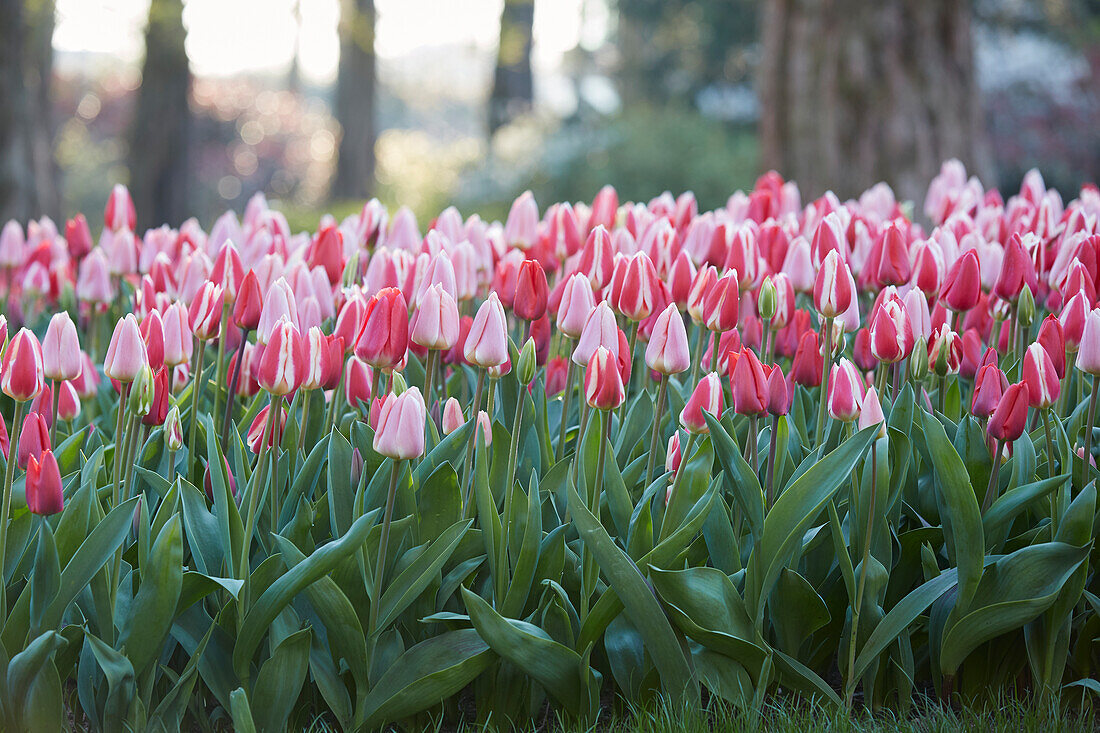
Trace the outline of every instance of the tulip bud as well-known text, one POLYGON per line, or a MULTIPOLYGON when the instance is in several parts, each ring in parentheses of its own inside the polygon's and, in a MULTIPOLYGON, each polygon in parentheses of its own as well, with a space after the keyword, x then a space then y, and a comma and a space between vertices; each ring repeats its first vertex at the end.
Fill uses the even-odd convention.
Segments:
POLYGON ((914 380, 921 381, 929 374, 929 358, 927 349, 922 348, 913 350, 909 363, 910 375, 914 380))
POLYGON ((579 337, 595 305, 591 283, 582 273, 574 273, 565 283, 557 313, 557 324, 562 333, 571 338, 579 337))
POLYGON ((857 425, 860 430, 877 425, 879 429, 876 435, 877 438, 883 438, 887 435, 885 418, 877 392, 874 387, 870 387, 864 395, 857 425))
POLYGON ((164 335, 163 322, 158 311, 152 310, 141 320, 140 329, 145 344, 150 367, 155 371, 164 366, 164 335))
POLYGON ((28 464, 25 485, 25 495, 28 508, 34 515, 47 516, 61 512, 64 504, 61 478, 58 464, 51 450, 45 449, 40 458, 30 457, 28 464))
MULTIPOLYGON (((666 452, 665 469, 675 475, 682 461, 682 451, 679 433, 677 430, 669 439, 666 452)), ((669 490, 671 493, 671 484, 669 490)), ((668 498, 666 496, 666 504, 668 498)))
POLYGON ((508 359, 507 326, 504 308, 495 292, 492 292, 479 308, 472 323, 463 348, 464 358, 469 364, 486 368, 503 364, 508 359))
POLYGON ((726 331, 736 327, 739 313, 739 285, 736 271, 731 271, 717 280, 708 292, 704 306, 704 322, 707 329, 718 333, 726 331))
POLYGON ((1022 374, 1022 381, 1027 385, 1030 406, 1039 409, 1046 409, 1051 407, 1057 400, 1060 394, 1061 383, 1055 370, 1052 360, 1041 343, 1033 343, 1026 350, 1023 363, 1022 374))
POLYGON ((611 302, 617 311, 633 321, 641 321, 648 317, 655 309, 659 284, 656 269, 649 255, 644 252, 638 252, 625 262, 621 284, 613 283, 611 302))
POLYGON ((1037 340, 1044 348, 1050 357, 1059 380, 1066 376, 1066 343, 1061 323, 1057 317, 1051 314, 1044 319, 1039 329, 1037 340))
POLYGON ((686 330, 680 313, 674 303, 670 303, 658 316, 653 326, 645 353, 646 365, 652 370, 664 375, 676 374, 686 371, 690 366, 690 349, 686 330))
POLYGON ((940 292, 941 300, 947 308, 955 312, 967 312, 977 304, 981 296, 981 285, 980 266, 976 251, 971 248, 958 258, 945 277, 940 292))
POLYGON ((596 226, 588 235, 577 266, 577 271, 587 277, 593 290, 598 290, 608 283, 612 275, 614 264, 614 251, 609 231, 602 226, 596 226))
POLYGON ((995 364, 987 364, 979 369, 975 378, 971 407, 972 414, 976 417, 984 419, 990 417, 999 403, 1004 392, 1008 387, 1008 382, 1003 372, 995 364))
POLYGON ((32 400, 42 392, 44 385, 43 360, 41 347, 35 334, 23 327, 8 346, 5 352, 0 383, 4 393, 17 402, 32 400))
POLYGON ((442 285, 437 283, 426 289, 419 302, 413 317, 411 327, 411 341, 424 348, 436 350, 448 350, 457 343, 460 329, 460 319, 457 303, 450 293, 445 290, 442 285))
POLYGON ((442 428, 445 435, 449 435, 462 427, 465 422, 465 418, 461 406, 456 398, 452 397, 445 402, 442 418, 442 428))
POLYGON ((522 262, 519 268, 513 305, 513 310, 517 317, 529 321, 539 320, 546 311, 548 298, 548 287, 546 275, 541 264, 537 260, 527 259, 522 262))
POLYGON ((1017 317, 1019 324, 1026 328, 1031 326, 1034 321, 1036 308, 1035 300, 1030 286, 1024 286, 1020 293, 1017 305, 1017 317))
POLYGON ((584 326, 572 355, 573 362, 579 366, 586 366, 597 349, 601 346, 617 353, 618 349, 618 335, 619 331, 614 314, 606 301, 602 302, 592 310, 584 326))
POLYGON ((306 374, 305 355, 301 337, 297 329, 286 319, 282 319, 274 327, 261 356, 257 376, 258 383, 268 393, 279 396, 289 394, 299 387, 306 374))
POLYGON ((173 405, 169 410, 165 419, 164 426, 164 433, 166 446, 169 451, 177 451, 182 448, 184 439, 182 422, 178 406, 173 405))
POLYGON ((776 287, 773 282, 771 276, 765 278, 761 286, 758 294, 757 309, 758 315, 765 321, 770 322, 776 313, 777 301, 776 287))
POLYGON ((774 416, 782 416, 789 413, 793 398, 792 391, 787 382, 780 367, 776 365, 771 368, 767 380, 768 397, 767 408, 768 413, 774 416))
POLYGON ((1004 392, 989 421, 987 431, 994 438, 1010 442, 1014 441, 1022 435, 1026 427, 1028 406, 1028 390, 1025 384, 1021 382, 1009 386, 1004 392))
POLYGON ((528 338, 521 350, 517 364, 517 376, 522 384, 526 385, 530 385, 534 378, 537 364, 535 343, 533 338, 528 338))
POLYGON ((150 411, 155 393, 155 386, 152 372, 148 365, 143 365, 132 381, 127 408, 132 414, 144 416, 150 411))
POLYGON ((601 345, 596 350, 586 367, 584 383, 585 398, 590 407, 602 410, 612 410, 618 408, 625 399, 625 391, 622 377, 616 362, 616 355, 601 345))
POLYGON ((385 398, 380 411, 373 446, 377 453, 395 459, 410 459, 418 457, 425 452, 425 433, 426 409, 422 396, 418 388, 412 387, 398 395, 392 393, 385 398))
POLYGON ((270 405, 261 409, 254 419, 247 432, 246 443, 250 451, 259 454, 261 447, 271 448, 274 444, 275 438, 274 430, 284 431, 287 414, 283 408, 281 400, 275 400, 275 407, 277 411, 278 425, 269 426, 270 405))
POLYGON ((711 372, 702 378, 692 393, 680 415, 680 424, 691 433, 709 433, 709 428, 703 415, 704 411, 716 417, 720 417, 723 405, 723 399, 721 383, 717 373, 711 372))
POLYGON ((768 406, 768 383, 762 366, 752 349, 742 348, 732 372, 731 381, 731 391, 734 410, 739 414, 754 416, 766 414, 768 406))
POLYGON ((863 396, 863 382, 854 364, 846 359, 842 358, 832 367, 828 389, 827 404, 830 415, 835 419, 845 422, 849 422, 857 418, 860 414, 863 396))
POLYGON ((23 470, 27 469, 29 458, 40 458, 43 451, 50 449, 51 445, 49 434, 49 427, 44 416, 38 412, 29 412, 24 420, 19 436, 19 442, 17 448, 16 465, 23 470))
MULTIPOLYGON (((205 493, 209 501, 214 502, 215 498, 213 492, 211 469, 208 463, 204 472, 204 487, 205 493)), ((229 465, 228 459, 223 456, 223 463, 228 481, 231 495, 236 499, 237 491, 236 482, 229 465)))
POLYGON ((793 383, 811 388, 820 386, 824 364, 824 356, 822 352, 818 335, 812 331, 807 331, 800 337, 791 368, 791 379, 793 383))
POLYGON ((161 367, 153 373, 153 396, 150 408, 142 418, 143 425, 155 426, 163 424, 168 411, 170 387, 169 382, 169 374, 167 368, 161 367))
POLYGON ((1084 293, 1078 292, 1069 299, 1063 307, 1059 320, 1061 324, 1067 351, 1071 353, 1076 353, 1081 343, 1086 319, 1091 309, 1090 302, 1084 293))
POLYGON ((705 318, 707 298, 718 278, 717 270, 712 265, 704 265, 697 272, 689 291, 687 305, 690 316, 697 323, 703 323, 705 318))
POLYGON ((814 303, 817 310, 823 317, 833 318, 846 312, 851 304, 854 296, 851 286, 851 275, 847 264, 841 260, 839 253, 831 249, 825 257, 815 278, 814 291, 814 303))
POLYGON ((235 324, 244 331, 254 330, 258 327, 263 309, 263 296, 257 276, 254 270, 250 269, 245 273, 238 289, 233 311, 233 319, 235 324))
POLYGON ((928 340, 928 363, 938 376, 958 373, 961 366, 962 354, 961 338, 945 323, 928 340))
POLYGON ((208 280, 202 287, 191 303, 188 312, 188 322, 195 337, 201 340, 206 341, 216 338, 219 334, 225 299, 223 289, 208 280))
POLYGON ((485 448, 491 447, 493 436, 491 421, 486 411, 482 410, 478 412, 476 423, 476 440, 485 448))
POLYGON ((402 374, 395 372, 391 375, 391 385, 390 387, 393 394, 400 396, 408 389, 407 383, 402 374))
POLYGON ((43 368, 44 376, 52 380, 61 381, 72 379, 79 375, 81 369, 80 350, 76 327, 67 311, 62 311, 55 314, 51 319, 42 344, 43 368))
POLYGON ((909 316, 901 300, 895 296, 886 299, 875 309, 870 323, 871 351, 875 358, 884 363, 895 363, 907 357, 914 348, 915 340, 909 316))
POLYGON ((194 341, 190 326, 187 312, 181 302, 175 302, 164 313, 162 320, 163 334, 163 358, 165 365, 173 367, 189 363, 191 359, 194 341))

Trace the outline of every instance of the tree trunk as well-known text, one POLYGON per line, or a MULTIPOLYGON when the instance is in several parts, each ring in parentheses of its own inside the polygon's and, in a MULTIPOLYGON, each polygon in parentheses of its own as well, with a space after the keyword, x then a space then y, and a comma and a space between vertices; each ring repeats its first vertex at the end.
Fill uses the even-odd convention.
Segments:
POLYGON ((191 77, 185 47, 186 32, 182 22, 182 0, 151 0, 146 31, 146 54, 142 71, 142 79, 131 128, 129 157, 130 187, 136 209, 139 234, 146 228, 166 223, 177 226, 190 215, 189 200, 191 178, 190 157, 192 118, 189 106, 191 77))
POLYGON ((490 136, 498 129, 520 115, 531 110, 533 106, 533 79, 531 63, 533 40, 534 0, 505 0, 500 22, 499 43, 492 90, 490 95, 488 127, 490 136))
POLYGON ((373 186, 375 162, 374 146, 376 133, 374 116, 376 60, 374 48, 375 28, 375 12, 373 0, 342 0, 340 27, 340 54, 335 103, 335 118, 341 129, 335 176, 331 189, 331 197, 339 199, 362 199, 368 196, 373 186))
POLYGON ((986 175, 991 167, 982 140, 981 116, 973 61, 970 4, 954 0, 772 0, 762 5, 761 36, 763 51, 758 70, 758 91, 761 104, 760 129, 762 164, 796 180, 804 196, 817 196, 829 188, 842 197, 853 196, 879 180, 890 182, 899 198, 919 202, 943 159, 958 157, 979 175, 986 175))
POLYGON ((0 192, 0 222, 13 218, 25 224, 27 220, 46 214, 57 217, 59 210, 56 168, 53 158, 53 128, 49 95, 49 83, 52 72, 52 40, 54 21, 53 0, 0 0, 0 101, 0 192))

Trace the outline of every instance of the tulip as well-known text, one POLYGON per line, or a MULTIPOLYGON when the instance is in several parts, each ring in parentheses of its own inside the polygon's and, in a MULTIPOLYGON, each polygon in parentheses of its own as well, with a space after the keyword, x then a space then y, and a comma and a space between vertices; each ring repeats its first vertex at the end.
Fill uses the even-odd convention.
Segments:
POLYGON ((1086 316, 1075 364, 1084 372, 1095 376, 1100 374, 1100 309, 1093 309, 1086 316))
POLYGON ((714 372, 710 372, 702 378, 693 391, 680 415, 680 424, 692 434, 709 433, 709 428, 703 415, 704 411, 716 417, 720 417, 723 405, 722 387, 718 374, 714 372))
MULTIPOLYGON (((332 358, 329 346, 329 338, 323 333, 319 327, 315 326, 309 329, 303 341, 303 359, 305 370, 300 387, 305 390, 315 390, 321 388, 326 377, 330 378, 333 371, 332 358)), ((338 358, 343 358, 342 350, 338 358)), ((304 425, 306 421, 303 417, 302 424, 304 425)))
POLYGON ((256 328, 257 332, 258 343, 264 344, 268 342, 272 330, 281 319, 289 320, 292 325, 299 326, 298 313, 295 296, 288 283, 283 277, 279 277, 268 289, 263 299, 261 314, 256 328))
POLYGON ((878 438, 886 437, 886 421, 876 389, 872 386, 868 388, 866 393, 863 397, 857 425, 860 430, 879 425, 878 438))
POLYGON ((150 407, 142 416, 141 420, 143 425, 154 426, 162 425, 166 419, 169 407, 169 396, 170 390, 168 370, 162 367, 153 374, 152 386, 154 391, 150 407))
POLYGON ((1022 381, 1027 387, 1030 406, 1039 409, 1049 409, 1057 400, 1060 394, 1061 384, 1053 363, 1048 353, 1041 343, 1033 343, 1027 349, 1024 356, 1022 372, 1022 381))
POLYGON ((195 337, 202 341, 208 341, 218 336, 222 318, 224 299, 224 293, 222 288, 209 281, 203 285, 195 299, 191 302, 188 312, 188 322, 195 337))
POLYGON ((940 299, 946 307, 956 313, 968 311, 978 303, 981 295, 981 270, 976 251, 971 249, 966 251, 952 266, 945 277, 940 290, 940 299))
POLYGON ((687 305, 689 314, 696 323, 703 323, 705 319, 707 300, 710 292, 719 278, 717 271, 712 265, 704 265, 697 272, 689 291, 687 305))
POLYGON ((646 366, 663 375, 679 374, 690 367, 690 352, 686 329, 675 303, 671 303, 661 313, 654 324, 645 353, 646 366))
MULTIPOLYGON (((183 445, 184 440, 182 422, 178 406, 174 405, 169 409, 164 422, 164 427, 165 445, 170 454, 180 449, 183 445)), ((169 462, 174 466, 174 461, 169 462)))
POLYGON ((395 369, 404 359, 408 348, 409 338, 409 324, 408 309, 403 294, 396 288, 385 288, 370 298, 365 309, 362 328, 355 345, 355 353, 357 357, 376 369, 395 369))
POLYGON ((987 364, 979 369, 975 378, 974 389, 971 404, 971 412, 975 417, 986 419, 990 417, 998 405, 1004 392, 1008 387, 1008 382, 1003 372, 995 364, 987 364))
POLYGON ((44 389, 44 370, 42 349, 37 338, 30 330, 23 328, 15 336, 5 350, 0 386, 5 394, 17 402, 24 402, 34 399, 44 389))
POLYGON ((57 381, 72 379, 79 375, 81 366, 79 342, 75 325, 66 310, 52 316, 42 344, 43 373, 45 377, 57 381))
POLYGON ((493 432, 491 422, 485 410, 479 410, 476 421, 476 438, 483 447, 487 448, 491 446, 493 439, 493 432))
POLYGON ((687 251, 681 250, 674 261, 669 271, 667 282, 670 297, 679 309, 686 309, 693 282, 697 274, 696 268, 687 251))
POLYGON ((162 324, 164 336, 164 364, 173 367, 191 362, 194 340, 187 311, 181 302, 175 302, 164 313, 162 324))
POLYGON ((812 331, 806 331, 799 340, 798 346, 792 361, 791 372, 792 382, 811 388, 821 386, 824 359, 820 345, 818 334, 812 331))
POLYGON ((1037 343, 1041 344, 1051 359, 1055 372, 1060 380, 1066 377, 1066 341, 1061 323, 1057 317, 1051 314, 1044 319, 1039 329, 1037 337, 1037 343))
POLYGON ((19 432, 16 455, 16 464, 20 469, 27 470, 29 458, 39 458, 43 451, 52 448, 47 421, 41 413, 32 411, 28 413, 19 432))
POLYGON ((650 257, 644 252, 638 252, 625 262, 621 285, 617 287, 613 284, 611 298, 612 304, 617 311, 632 321, 642 321, 653 312, 656 305, 659 283, 656 269, 650 257))
MULTIPOLYGON (((665 465, 665 470, 674 474, 677 472, 682 461, 681 443, 678 431, 674 433, 669 439, 666 452, 665 465)), ((666 498, 666 504, 671 495, 671 483, 666 498)))
POLYGON ((814 302, 816 310, 825 318, 834 318, 846 312, 851 304, 854 296, 851 284, 851 275, 847 264, 843 262, 836 250, 830 250, 826 256, 816 276, 814 286, 814 302))
POLYGON ((769 395, 768 382, 761 364, 751 349, 743 348, 733 369, 731 380, 731 391, 734 410, 739 414, 749 415, 754 418, 767 412, 769 395))
MULTIPOLYGON (((873 353, 871 341, 872 338, 870 330, 866 328, 861 328, 856 332, 853 345, 853 359, 855 363, 860 370, 865 372, 874 370, 879 364, 879 360, 873 353)), ((876 316, 872 315, 872 324, 876 316)))
POLYGON ((81 408, 81 402, 76 390, 71 381, 60 382, 58 389, 58 397, 57 401, 58 405, 57 416, 62 420, 70 422, 80 416, 81 408))
POLYGON ((893 364, 908 357, 915 345, 915 340, 908 314, 902 302, 896 296, 887 299, 878 306, 873 313, 870 324, 871 352, 882 363, 893 364))
POLYGON ((537 260, 527 259, 522 262, 518 272, 513 309, 517 317, 529 321, 534 321, 540 319, 546 311, 548 298, 548 286, 545 272, 537 260))
POLYGON ((959 372, 962 359, 962 344, 958 334, 951 330, 947 324, 943 324, 927 341, 928 364, 941 377, 959 372))
MULTIPOLYGON (((990 435, 1000 441, 1013 442, 1022 435, 1026 426, 1029 397, 1029 391, 1025 383, 1019 382, 1009 386, 1004 392, 989 420, 987 431, 990 435)), ((994 462, 999 464, 999 456, 995 456, 994 462)))
POLYGON ((418 387, 411 387, 399 395, 391 393, 385 398, 379 416, 378 426, 373 441, 373 447, 378 454, 398 460, 416 458, 423 454, 425 449, 425 435, 426 407, 418 387))
POLYGON ((1071 297, 1064 305, 1059 317, 1067 351, 1071 353, 1076 353, 1080 345, 1086 320, 1091 308, 1090 302, 1084 293, 1078 292, 1071 297))
POLYGON ((150 366, 154 371, 163 367, 165 363, 165 345, 163 321, 158 311, 152 309, 142 320, 140 324, 140 331, 145 345, 150 366))
POLYGON ((905 234, 895 221, 885 227, 882 240, 881 255, 877 273, 877 281, 883 285, 901 285, 909 282, 911 271, 909 252, 905 234))
POLYGON ((593 290, 598 290, 602 288, 610 281, 614 266, 614 251, 610 235, 607 229, 602 226, 595 226, 588 235, 577 266, 577 272, 583 274, 589 281, 593 290))
POLYGON ((82 260, 78 269, 78 276, 75 288, 76 294, 79 300, 92 303, 107 303, 114 299, 114 290, 106 256, 101 247, 96 247, 82 260))
POLYGON ((127 188, 121 184, 115 184, 108 198, 104 212, 104 223, 108 230, 117 232, 123 229, 134 230, 136 226, 136 212, 132 198, 127 188))
POLYGON ((263 296, 255 270, 249 269, 244 275, 241 281, 235 298, 232 317, 235 324, 245 332, 255 330, 259 325, 263 309, 263 296))
POLYGON ((365 405, 370 405, 372 395, 373 374, 371 368, 364 362, 354 357, 347 361, 343 386, 348 406, 358 409, 365 405))
POLYGON ((306 374, 305 354, 300 333, 288 320, 283 319, 276 324, 260 358, 257 380, 262 388, 272 395, 283 396, 292 392, 300 386, 306 374))
POLYGON ((992 290, 993 294, 1006 301, 1015 303, 1028 279, 1034 280, 1033 266, 1030 259, 1024 251, 1019 234, 1013 234, 1005 246, 1004 255, 999 274, 992 290))
POLYGON ((456 398, 452 397, 445 402, 442 418, 442 428, 445 435, 449 435, 462 427, 465 423, 465 418, 460 404, 456 398))
POLYGON ((775 364, 767 375, 767 388, 768 392, 767 403, 767 411, 774 417, 780 417, 788 414, 792 405, 793 397, 792 389, 788 384, 780 367, 775 364))
POLYGON ((422 297, 412 318, 411 331, 411 342, 430 350, 446 350, 451 348, 458 342, 460 317, 456 301, 439 283, 428 288, 422 297))
POLYGON ((41 454, 40 458, 30 457, 28 465, 25 486, 25 496, 28 509, 31 513, 42 516, 48 516, 61 512, 64 504, 61 476, 58 464, 52 450, 46 449, 41 454))
POLYGON ((492 292, 479 308, 470 327, 463 349, 464 358, 469 364, 486 368, 500 366, 508 360, 508 343, 506 318, 503 306, 495 292, 492 292))
POLYGON ((505 225, 504 232, 505 241, 511 246, 524 250, 528 249, 536 243, 539 217, 537 205, 531 191, 526 191, 515 199, 512 205, 505 225))
POLYGON ((736 327, 739 309, 739 291, 738 280, 736 272, 730 272, 718 279, 708 291, 704 304, 703 321, 707 329, 713 332, 720 333, 736 327))
POLYGON ((827 396, 827 403, 829 414, 834 418, 846 423, 858 418, 861 410, 863 394, 863 383, 858 371, 853 363, 846 359, 842 358, 832 366, 827 396))
POLYGON ((612 410, 618 408, 625 399, 625 391, 622 376, 617 366, 615 354, 601 345, 595 351, 586 366, 584 385, 585 398, 590 407, 602 410, 612 410))
POLYGON ((579 366, 586 366, 589 362, 598 348, 602 346, 617 354, 619 341, 618 336, 619 331, 614 314, 606 301, 602 301, 589 315, 572 354, 572 362, 579 366))
POLYGON ((285 426, 287 415, 286 411, 279 406, 277 407, 279 418, 279 425, 269 430, 269 417, 271 409, 270 405, 262 408, 253 420, 247 432, 246 439, 246 445, 252 453, 259 454, 262 447, 267 448, 274 446, 277 433, 281 434, 285 426))
POLYGON ((79 262, 92 250, 92 235, 87 221, 83 213, 79 213, 65 223, 65 238, 71 258, 79 262))

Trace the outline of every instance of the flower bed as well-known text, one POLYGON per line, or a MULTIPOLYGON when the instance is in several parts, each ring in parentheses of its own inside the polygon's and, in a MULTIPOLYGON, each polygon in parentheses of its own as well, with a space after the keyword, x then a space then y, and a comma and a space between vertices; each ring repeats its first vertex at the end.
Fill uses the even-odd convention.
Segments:
POLYGON ((195 220, 134 235, 134 208, 124 187, 111 193, 98 241, 81 215, 58 232, 51 222, 8 223, 0 236, 0 273, 7 304, 2 372, 5 473, 0 513, 2 728, 56 731, 71 717, 99 727, 168 730, 220 718, 243 730, 279 730, 320 716, 344 730, 461 719, 533 725, 549 712, 586 724, 611 700, 644 703, 660 693, 692 708, 718 697, 754 715, 779 690, 835 706, 907 711, 919 692, 968 701, 1027 691, 1057 705, 1094 691, 1100 629, 1094 439, 1100 352, 1098 189, 1088 186, 1068 205, 1033 172, 1007 201, 949 161, 931 183, 925 207, 930 229, 913 222, 882 183, 847 203, 829 194, 803 206, 797 186, 770 172, 718 210, 700 213, 691 193, 623 204, 608 186, 592 202, 538 207, 529 193, 517 199, 504 226, 444 210, 423 235, 408 209, 391 215, 375 200, 341 223, 324 219, 315 235, 295 234, 261 196, 203 230, 195 220))

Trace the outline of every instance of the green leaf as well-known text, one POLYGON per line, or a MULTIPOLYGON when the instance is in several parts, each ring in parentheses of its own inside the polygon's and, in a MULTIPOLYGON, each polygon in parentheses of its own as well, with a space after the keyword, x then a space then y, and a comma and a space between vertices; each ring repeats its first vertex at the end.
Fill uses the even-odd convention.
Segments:
POLYGON ((230 711, 233 723, 233 729, 239 733, 257 733, 247 695, 243 688, 238 688, 231 693, 230 698, 230 711))
POLYGON ((310 629, 304 629, 285 638, 275 649, 271 656, 262 666, 257 678, 252 699, 255 720, 261 733, 274 733, 286 730, 287 721, 295 708, 308 668, 311 633, 310 629))
POLYGON ((450 557, 472 523, 472 519, 457 522, 444 531, 442 535, 422 552, 397 575, 384 591, 380 601, 378 626, 375 633, 388 627, 427 587, 450 557))
POLYGON ((411 716, 433 706, 457 693, 473 681, 496 657, 474 628, 446 632, 415 645, 401 655, 365 698, 355 719, 355 729, 365 725, 370 728, 378 728, 387 723, 411 716))
POLYGON ((126 721, 135 692, 135 675, 133 666, 127 657, 93 635, 85 632, 85 641, 107 679, 108 692, 104 715, 105 720, 126 721))
POLYGON ((1044 497, 1059 486, 1069 478, 1068 473, 1037 481, 1011 489, 999 497, 992 505, 982 518, 984 533, 990 535, 1007 526, 1023 511, 1035 501, 1044 497))
POLYGON ((759 478, 742 456, 725 423, 704 412, 710 431, 710 437, 716 454, 728 479, 727 484, 733 492, 736 501, 748 523, 749 532, 754 540, 759 541, 763 536, 765 520, 763 493, 759 478))
POLYGON ((553 698, 573 716, 583 719, 592 718, 598 706, 598 695, 590 683, 593 679, 586 664, 576 652, 551 639, 545 631, 527 622, 504 618, 483 600, 463 587, 461 593, 472 623, 482 638, 495 653, 511 662, 542 685, 553 698))
POLYGON ((119 641, 120 648, 124 648, 138 676, 142 675, 147 667, 160 654, 163 641, 171 628, 182 587, 183 558, 181 520, 178 514, 172 517, 157 538, 150 552, 151 567, 143 569, 140 588, 130 608, 128 623, 122 630, 119 641))
POLYGON ((353 516, 353 507, 356 488, 351 485, 350 469, 352 462, 353 450, 349 441, 338 431, 333 430, 330 436, 328 446, 328 467, 327 472, 328 490, 327 494, 330 523, 334 537, 342 536, 350 526, 353 516))

